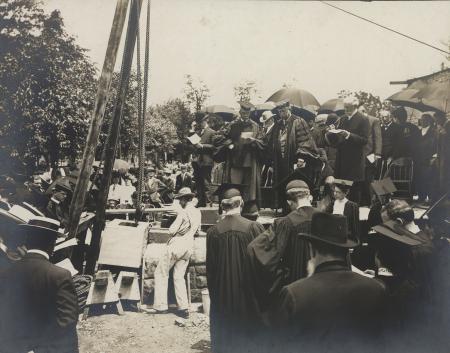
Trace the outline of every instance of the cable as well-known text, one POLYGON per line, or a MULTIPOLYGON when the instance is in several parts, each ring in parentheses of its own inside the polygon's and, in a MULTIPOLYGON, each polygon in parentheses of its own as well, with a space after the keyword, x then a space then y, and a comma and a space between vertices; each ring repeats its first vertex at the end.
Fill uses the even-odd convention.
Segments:
POLYGON ((448 55, 450 52, 437 47, 420 40, 417 39, 410 36, 397 31, 393 29, 380 24, 373 21, 350 12, 339 7, 331 4, 325 1, 319 1, 322 3, 326 5, 336 9, 350 15, 362 20, 370 23, 387 30, 395 33, 399 35, 429 47, 444 53, 448 55))

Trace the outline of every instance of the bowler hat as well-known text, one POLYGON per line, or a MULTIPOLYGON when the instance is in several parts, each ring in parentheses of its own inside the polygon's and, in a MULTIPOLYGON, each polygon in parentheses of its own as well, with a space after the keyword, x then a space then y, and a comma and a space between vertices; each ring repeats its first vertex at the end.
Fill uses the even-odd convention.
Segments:
POLYGON ((185 198, 187 197, 191 198, 195 196, 195 192, 194 194, 189 187, 184 187, 180 189, 178 194, 177 194, 173 197, 177 199, 183 198, 185 198))
POLYGON ((351 248, 356 247, 358 243, 349 239, 348 238, 348 230, 347 217, 340 215, 336 215, 323 212, 317 212, 313 214, 311 222, 311 234, 299 233, 299 235, 309 239, 342 248, 351 248))

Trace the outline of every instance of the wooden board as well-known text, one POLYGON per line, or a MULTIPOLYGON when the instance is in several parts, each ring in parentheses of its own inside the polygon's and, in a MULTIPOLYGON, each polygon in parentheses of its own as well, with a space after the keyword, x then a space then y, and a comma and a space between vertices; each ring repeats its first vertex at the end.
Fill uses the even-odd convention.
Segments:
POLYGON ((141 300, 137 273, 121 271, 117 279, 115 286, 116 286, 116 290, 119 294, 119 298, 122 300, 139 301, 141 300))
POLYGON ((106 225, 105 229, 102 234, 100 253, 98 263, 104 265, 116 266, 134 268, 139 268, 141 264, 144 247, 147 242, 148 227, 148 223, 144 222, 139 222, 135 228, 135 222, 118 219, 114 219, 106 225))

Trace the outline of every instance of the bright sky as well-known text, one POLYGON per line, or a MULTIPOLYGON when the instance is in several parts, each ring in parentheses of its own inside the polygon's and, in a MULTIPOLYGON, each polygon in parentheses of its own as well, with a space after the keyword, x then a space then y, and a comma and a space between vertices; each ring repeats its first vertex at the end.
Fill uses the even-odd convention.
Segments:
MULTIPOLYGON (((425 46, 331 8, 319 2, 277 1, 151 0, 150 80, 150 104, 159 104, 171 98, 182 97, 186 73, 203 80, 211 90, 211 97, 208 103, 236 106, 233 87, 244 80, 256 81, 260 98, 255 98, 254 103, 263 102, 285 83, 310 91, 321 103, 332 98, 342 89, 368 91, 384 99, 404 86, 390 86, 390 81, 422 76, 440 70, 440 64, 446 60, 444 54, 425 46)), ((443 49, 449 49, 440 42, 450 40, 450 1, 415 2, 333 2, 333 4, 443 49)), ((79 45, 87 49, 100 71, 102 67, 116 2, 112 0, 44 0, 46 10, 60 9, 68 31, 75 36, 79 45)))

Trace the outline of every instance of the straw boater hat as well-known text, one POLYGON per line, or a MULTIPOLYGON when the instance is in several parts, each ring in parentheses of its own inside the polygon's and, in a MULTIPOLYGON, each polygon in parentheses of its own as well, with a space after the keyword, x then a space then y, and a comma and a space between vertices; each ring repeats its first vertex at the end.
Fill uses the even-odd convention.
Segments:
POLYGON ((311 224, 311 230, 310 234, 303 233, 299 233, 299 235, 307 239, 316 241, 341 248, 352 248, 358 246, 358 243, 352 240, 348 239, 348 232, 347 217, 340 215, 335 215, 323 212, 317 212, 313 214, 311 224))
POLYGON ((25 236, 27 240, 27 246, 31 242, 34 244, 39 243, 45 246, 48 245, 54 245, 55 242, 58 236, 64 235, 58 231, 60 225, 59 221, 50 218, 44 217, 34 217, 26 224, 21 224, 18 226, 21 231, 25 236))
POLYGON ((195 196, 195 192, 194 194, 189 187, 184 187, 179 190, 179 193, 174 196, 175 199, 186 198, 190 197, 191 198, 195 196))

